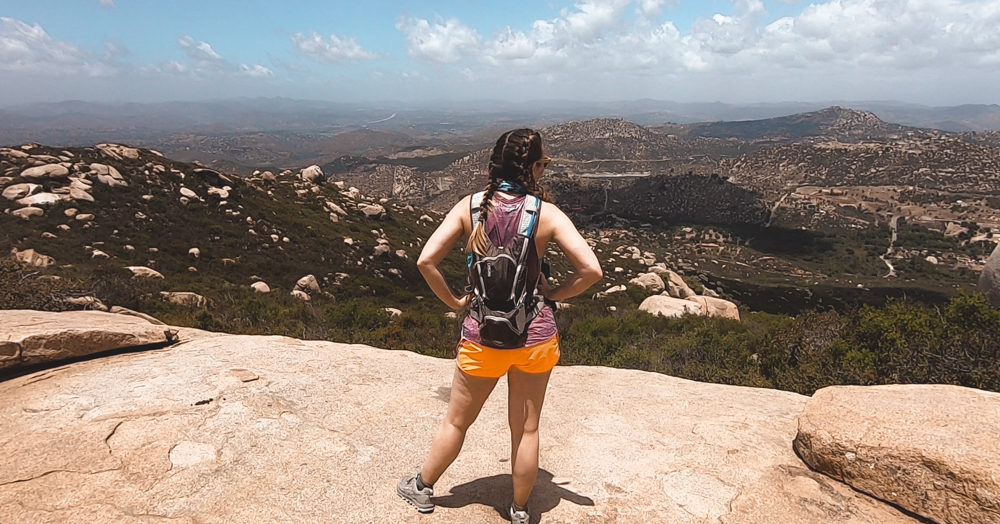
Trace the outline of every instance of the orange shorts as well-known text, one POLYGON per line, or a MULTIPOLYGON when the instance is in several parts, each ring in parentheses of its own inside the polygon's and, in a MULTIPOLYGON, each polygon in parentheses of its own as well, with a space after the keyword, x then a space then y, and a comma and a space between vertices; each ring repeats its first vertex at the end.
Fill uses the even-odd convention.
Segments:
POLYGON ((473 376, 487 378, 498 378, 506 374, 511 367, 527 373, 539 374, 550 371, 557 363, 561 354, 559 349, 558 336, 554 336, 548 340, 536 345, 518 349, 496 349, 480 345, 464 339, 459 342, 457 364, 464 373, 473 376))

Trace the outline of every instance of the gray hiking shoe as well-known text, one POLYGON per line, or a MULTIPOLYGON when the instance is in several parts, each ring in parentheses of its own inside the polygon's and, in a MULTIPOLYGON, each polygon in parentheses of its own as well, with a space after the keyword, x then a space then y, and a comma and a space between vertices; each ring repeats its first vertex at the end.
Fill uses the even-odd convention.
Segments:
POLYGON ((518 511, 514 507, 512 502, 509 508, 509 514, 510 520, 512 524, 529 524, 529 515, 526 509, 518 511))
MULTIPOLYGON (((430 513, 434 511, 435 506, 431 500, 433 496, 433 487, 426 487, 422 490, 417 489, 416 474, 412 476, 402 478, 397 485, 397 494, 404 500, 416 508, 419 513, 430 513)), ((527 523, 527 519, 523 522, 527 523)))

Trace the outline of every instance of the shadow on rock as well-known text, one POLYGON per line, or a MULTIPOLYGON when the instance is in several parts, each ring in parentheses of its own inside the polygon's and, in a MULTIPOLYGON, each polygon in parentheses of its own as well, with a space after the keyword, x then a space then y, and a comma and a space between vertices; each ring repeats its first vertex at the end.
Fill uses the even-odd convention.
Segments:
MULTIPOLYGON (((480 504, 492 507, 503 517, 507 518, 508 505, 512 499, 512 481, 510 473, 478 479, 461 485, 451 487, 450 495, 433 498, 434 503, 438 506, 449 508, 459 508, 474 504, 480 504)), ((594 506, 594 500, 564 488, 553 481, 553 474, 540 468, 528 507, 531 522, 539 522, 541 515, 553 510, 563 499, 581 506, 594 506)))

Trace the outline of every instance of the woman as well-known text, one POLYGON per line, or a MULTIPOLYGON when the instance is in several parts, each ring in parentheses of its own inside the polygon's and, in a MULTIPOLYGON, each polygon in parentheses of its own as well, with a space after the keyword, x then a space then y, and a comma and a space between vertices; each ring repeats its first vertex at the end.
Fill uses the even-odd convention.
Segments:
MULTIPOLYGON (((558 338, 552 308, 546 304, 529 324, 524 348, 496 349, 481 344, 478 323, 469 316, 464 320, 448 411, 419 473, 400 480, 396 493, 423 513, 433 512, 433 485, 460 453, 466 433, 501 376, 508 375, 513 497, 509 510, 511 521, 517 524, 528 524, 527 503, 537 477, 539 441, 538 430, 540 414, 550 374, 559 357, 558 338)), ((554 241, 563 251, 576 270, 562 285, 551 288, 543 277, 538 278, 538 291, 549 301, 563 300, 579 294, 602 278, 602 271, 595 255, 570 220, 537 184, 550 160, 544 154, 541 135, 529 129, 518 129, 502 135, 493 150, 489 166, 490 181, 484 194, 478 223, 472 225, 471 196, 464 197, 450 212, 427 242, 418 261, 418 268, 437 297, 454 310, 469 306, 470 296, 456 297, 438 267, 462 234, 469 236, 467 251, 479 253, 487 238, 496 246, 504 245, 515 230, 528 193, 542 199, 534 241, 529 254, 529 282, 540 272, 539 253, 545 253, 549 242, 554 241)))

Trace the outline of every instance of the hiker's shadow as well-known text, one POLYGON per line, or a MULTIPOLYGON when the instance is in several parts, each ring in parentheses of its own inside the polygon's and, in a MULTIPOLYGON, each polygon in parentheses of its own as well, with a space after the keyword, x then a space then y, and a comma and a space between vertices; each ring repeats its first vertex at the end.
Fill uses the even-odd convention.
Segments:
MULTIPOLYGON (((435 505, 448 508, 459 508, 474 504, 480 504, 492 507, 504 518, 508 518, 508 506, 513 497, 511 474, 502 474, 489 477, 477 479, 468 483, 452 487, 449 495, 433 498, 435 505)), ((563 499, 581 506, 594 506, 594 501, 588 497, 575 493, 553 482, 553 475, 545 470, 539 468, 537 480, 529 501, 530 522, 536 523, 540 521, 541 515, 553 510, 563 499)))

